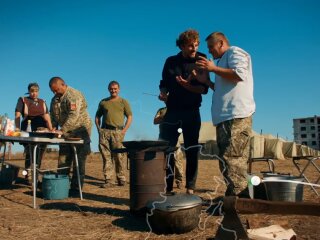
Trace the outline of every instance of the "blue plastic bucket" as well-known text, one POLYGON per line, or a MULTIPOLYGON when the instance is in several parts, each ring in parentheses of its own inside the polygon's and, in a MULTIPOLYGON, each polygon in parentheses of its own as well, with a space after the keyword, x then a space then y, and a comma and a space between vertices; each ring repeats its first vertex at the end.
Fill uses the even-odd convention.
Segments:
POLYGON ((68 198, 70 185, 69 182, 69 178, 67 175, 55 174, 46 174, 43 176, 42 183, 42 189, 43 197, 44 199, 57 200, 68 198))

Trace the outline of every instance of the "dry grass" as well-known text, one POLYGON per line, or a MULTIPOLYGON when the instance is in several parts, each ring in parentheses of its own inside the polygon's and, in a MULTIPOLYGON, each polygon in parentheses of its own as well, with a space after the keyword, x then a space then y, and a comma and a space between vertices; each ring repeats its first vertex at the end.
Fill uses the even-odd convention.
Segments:
MULTIPOLYGON (((84 200, 81 201, 78 197, 70 197, 64 200, 44 200, 39 190, 37 197, 38 209, 32 209, 32 195, 31 188, 21 183, 15 184, 11 189, 0 189, 0 239, 89 239, 189 239, 206 239, 214 237, 217 227, 217 222, 221 217, 202 214, 202 222, 198 228, 189 233, 177 235, 157 235, 150 232, 145 218, 132 215, 129 210, 129 185, 122 187, 115 186, 107 189, 100 188, 102 181, 102 162, 99 155, 91 155, 87 162, 87 167, 85 185, 83 192, 84 200)), ((288 216, 257 214, 251 215, 241 215, 241 219, 246 218, 257 227, 279 224, 288 228, 292 228, 297 234, 299 239, 319 239, 320 230, 318 226, 320 218, 312 216, 288 216)), ((209 160, 200 160, 196 194, 207 200, 222 195, 226 187, 222 184, 217 161, 209 160)), ((276 161, 277 172, 297 174, 291 161, 276 161)), ((50 153, 43 163, 43 168, 53 168, 56 164, 56 153, 50 153)), ((311 191, 309 187, 305 187, 304 200, 319 203, 319 198, 311 191)), ((254 163, 254 171, 265 168, 264 163, 254 163)), ((315 172, 311 170, 310 174, 316 178, 315 172)), ((173 189, 179 193, 185 190, 173 189)))

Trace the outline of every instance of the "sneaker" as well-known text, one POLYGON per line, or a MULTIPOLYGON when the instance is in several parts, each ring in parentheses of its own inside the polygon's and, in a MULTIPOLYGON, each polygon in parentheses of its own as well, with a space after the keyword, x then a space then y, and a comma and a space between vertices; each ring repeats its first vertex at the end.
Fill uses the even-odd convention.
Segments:
POLYGON ((192 189, 188 189, 187 188, 186 193, 192 195, 194 194, 194 190, 192 189))
POLYGON ((113 185, 110 181, 106 180, 105 181, 100 187, 100 188, 104 188, 113 187, 113 185))
POLYGON ((118 186, 125 186, 126 182, 123 180, 118 180, 118 186))
POLYGON ((175 195, 175 192, 171 191, 166 191, 165 196, 171 196, 175 195))

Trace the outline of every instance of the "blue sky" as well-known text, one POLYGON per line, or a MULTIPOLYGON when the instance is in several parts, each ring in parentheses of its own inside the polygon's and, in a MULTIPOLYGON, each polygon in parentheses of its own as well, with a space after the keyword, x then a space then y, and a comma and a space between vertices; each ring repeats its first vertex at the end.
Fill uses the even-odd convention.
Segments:
MULTIPOLYGON (((14 118, 14 111, 17 99, 25 93, 29 82, 39 82, 41 95, 49 104, 52 94, 48 86, 49 79, 54 76, 60 76, 71 86, 83 92, 88 102, 90 114, 93 120, 100 99, 108 96, 107 85, 110 80, 118 80, 121 85, 121 96, 129 100, 133 111, 133 123, 126 136, 126 140, 141 139, 157 139, 158 127, 153 125, 153 117, 157 109, 164 105, 157 98, 143 93, 158 94, 158 86, 164 62, 168 56, 176 54, 179 50, 175 45, 175 41, 179 34, 189 28, 193 28, 199 31, 201 40, 199 51, 208 54, 205 39, 212 31, 222 31, 227 35, 232 45, 239 46, 251 54, 253 63, 254 83, 254 92, 257 108, 254 117, 254 131, 268 133, 292 140, 293 136, 292 119, 318 115, 320 98, 319 90, 320 42, 320 2, 316 0, 288 0, 266 1, 259 0, 201 1, 174 0, 151 1, 63 0, 0 0, 0 77, 1 81, 0 114, 8 113, 10 118, 14 118)), ((201 111, 202 121, 211 121, 210 111, 212 92, 203 97, 201 111)), ((97 131, 93 126, 92 149, 97 152, 97 131)))

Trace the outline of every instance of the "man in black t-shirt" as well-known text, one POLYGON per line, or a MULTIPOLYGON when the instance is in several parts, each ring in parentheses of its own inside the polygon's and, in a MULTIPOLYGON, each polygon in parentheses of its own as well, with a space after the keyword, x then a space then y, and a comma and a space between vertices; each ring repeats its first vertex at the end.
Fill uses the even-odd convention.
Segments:
MULTIPOLYGON (((201 122, 199 109, 201 105, 202 98, 201 94, 206 94, 208 90, 208 86, 197 81, 197 77, 206 75, 209 79, 209 75, 207 72, 198 70, 195 63, 198 56, 205 56, 204 54, 197 52, 199 45, 199 35, 197 31, 193 30, 187 30, 179 35, 176 44, 181 50, 178 54, 167 58, 162 73, 162 79, 159 86, 160 90, 159 100, 165 101, 167 108, 167 112, 163 121, 163 139, 169 141, 170 146, 175 147, 179 136, 182 131, 184 142, 184 146, 186 149, 186 185, 187 193, 193 194, 197 177, 198 163, 198 152, 199 148, 198 141, 201 122)), ((173 188, 174 170, 174 159, 173 154, 169 154, 169 163, 170 167, 167 171, 167 192, 171 192, 173 188)))

